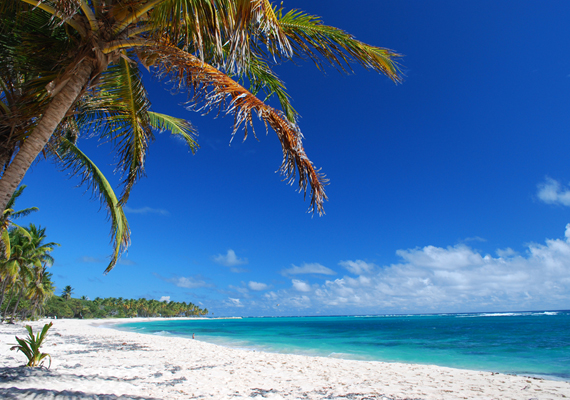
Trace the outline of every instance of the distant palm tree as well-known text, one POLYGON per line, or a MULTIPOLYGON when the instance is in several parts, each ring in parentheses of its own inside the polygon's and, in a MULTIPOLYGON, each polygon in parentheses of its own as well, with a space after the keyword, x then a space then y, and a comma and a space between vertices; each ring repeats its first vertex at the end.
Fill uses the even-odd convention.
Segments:
POLYGON ((32 304, 30 312, 31 318, 35 318, 38 313, 42 312, 44 303, 55 294, 55 288, 51 280, 52 274, 46 270, 45 266, 42 268, 36 270, 36 275, 29 289, 29 297, 32 304))
POLYGON ((152 127, 167 130, 184 138, 193 152, 196 147, 189 122, 152 112, 139 67, 147 67, 156 77, 170 81, 174 90, 188 90, 191 94, 190 103, 206 111, 218 108, 234 116, 233 136, 241 126, 247 136, 255 115, 275 131, 282 147, 283 159, 280 169, 288 182, 298 176, 299 190, 310 193, 310 210, 323 213, 326 180, 309 159, 302 144, 302 135, 283 83, 270 68, 270 63, 307 56, 319 66, 327 62, 345 71, 353 60, 396 81, 401 80, 395 60, 399 55, 389 50, 365 44, 339 29, 322 24, 319 18, 294 10, 287 13, 267 0, 11 0, 0 2, 0 81, 0 99, 5 99, 4 108, 0 100, 0 131, 5 142, 0 143, 0 167, 4 167, 0 182, 0 210, 4 208, 37 156, 50 155, 64 166, 81 175, 102 197, 111 217, 115 250, 107 271, 113 268, 129 241, 129 233, 122 209, 135 182, 142 176, 148 145, 153 140, 152 127), (77 148, 76 143, 80 132, 94 133, 115 145, 118 153, 118 169, 123 175, 121 197, 117 198, 106 180, 90 159, 77 148), (275 94, 281 106, 280 112, 257 98, 257 93, 268 99, 275 94), (17 104, 15 114, 7 104, 17 104))
POLYGON ((64 287, 62 293, 62 297, 67 300, 69 300, 74 292, 73 293, 74 289, 69 285, 68 285, 64 287))

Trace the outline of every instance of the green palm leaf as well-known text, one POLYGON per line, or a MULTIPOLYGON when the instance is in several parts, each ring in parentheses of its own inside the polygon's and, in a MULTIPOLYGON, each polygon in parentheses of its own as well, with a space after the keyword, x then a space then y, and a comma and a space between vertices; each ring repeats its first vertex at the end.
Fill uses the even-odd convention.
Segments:
POLYGON ((370 69, 383 73, 395 82, 401 82, 401 77, 397 62, 394 60, 402 56, 391 50, 368 45, 357 40, 351 35, 340 29, 322 24, 320 18, 297 10, 293 10, 281 16, 279 22, 283 30, 291 40, 295 49, 295 53, 299 56, 308 55, 321 69, 323 59, 343 70, 350 69, 349 62, 353 60, 370 69))
POLYGON ((168 131, 172 134, 181 137, 189 147, 193 155, 198 147, 199 147, 193 137, 196 133, 195 128, 186 120, 150 111, 148 113, 150 124, 153 128, 157 129, 161 132, 168 131))
POLYGON ((250 84, 250 90, 254 96, 260 91, 263 90, 266 95, 264 102, 268 101, 272 95, 276 95, 279 100, 282 110, 290 122, 295 123, 297 114, 296 110, 291 106, 290 97, 285 90, 285 85, 275 74, 269 67, 269 65, 259 57, 252 53, 250 61, 244 72, 250 84))
POLYGON ((4 249, 4 253, 3 257, 6 259, 10 259, 11 253, 11 248, 9 234, 7 229, 2 229, 1 232, 1 239, 3 243, 4 249))
POLYGON ((127 60, 127 53, 123 51, 123 56, 117 65, 111 66, 101 79, 101 89, 110 97, 106 100, 111 101, 106 110, 109 116, 106 122, 109 128, 109 139, 117 144, 118 149, 119 167, 125 177, 123 183, 123 191, 120 202, 124 204, 128 199, 132 187, 139 178, 144 175, 144 163, 149 142, 153 140, 148 113, 150 103, 138 67, 127 60))
POLYGON ((113 269, 117 262, 120 256, 128 246, 130 241, 130 232, 127 220, 121 205, 114 192, 112 187, 104 175, 94 163, 70 141, 63 137, 58 138, 59 147, 55 150, 65 168, 71 170, 82 177, 82 182, 86 184, 99 194, 102 202, 106 207, 112 224, 111 234, 114 250, 109 264, 105 271, 106 274, 113 269))

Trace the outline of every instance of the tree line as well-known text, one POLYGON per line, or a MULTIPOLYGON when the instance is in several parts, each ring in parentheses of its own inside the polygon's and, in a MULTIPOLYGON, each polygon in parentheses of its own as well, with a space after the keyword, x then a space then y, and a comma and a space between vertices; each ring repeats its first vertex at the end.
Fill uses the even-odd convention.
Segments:
POLYGON ((181 317, 200 316, 208 314, 208 310, 200 308, 192 303, 141 299, 105 298, 87 299, 84 295, 81 299, 72 298, 73 288, 68 285, 63 290, 61 296, 56 296, 52 274, 46 270, 53 265, 54 260, 50 253, 60 244, 46 241, 46 229, 30 223, 27 227, 18 226, 13 220, 30 214, 39 210, 35 207, 14 211, 14 205, 26 186, 21 186, 14 194, 0 218, 0 317, 2 322, 7 321, 34 319, 45 316, 56 318, 165 317, 181 317))
POLYGON ((73 288, 66 286, 61 296, 54 296, 47 301, 44 308, 45 316, 55 318, 121 318, 144 317, 162 317, 166 318, 175 317, 195 317, 207 315, 209 311, 207 309, 203 309, 192 303, 168 301, 149 300, 144 298, 135 299, 113 298, 115 297, 89 299, 84 296, 80 298, 71 298, 73 288))

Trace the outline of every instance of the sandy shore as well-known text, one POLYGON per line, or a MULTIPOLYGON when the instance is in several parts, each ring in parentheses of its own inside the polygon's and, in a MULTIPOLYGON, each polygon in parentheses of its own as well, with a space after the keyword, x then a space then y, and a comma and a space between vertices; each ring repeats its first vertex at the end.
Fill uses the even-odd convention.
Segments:
MULTIPOLYGON (((101 320, 56 320, 42 349, 53 357, 51 369, 20 368, 26 362, 23 353, 9 350, 9 344, 15 343, 14 336, 26 337, 25 325, 0 325, 0 399, 185 399, 194 398, 217 399, 421 399, 553 399, 570 398, 570 382, 548 380, 422 365, 355 361, 239 350, 222 347, 196 340, 140 334, 115 330, 101 324, 101 320)), ((45 321, 31 323, 35 332, 45 321)))

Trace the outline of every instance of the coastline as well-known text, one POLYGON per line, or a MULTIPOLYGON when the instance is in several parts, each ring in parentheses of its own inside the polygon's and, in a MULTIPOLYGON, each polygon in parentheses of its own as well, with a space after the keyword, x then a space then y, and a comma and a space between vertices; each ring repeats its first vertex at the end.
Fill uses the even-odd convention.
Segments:
POLYGON ((42 369, 17 368, 26 363, 23 353, 8 350, 15 341, 14 336, 26 337, 25 324, 0 325, 0 397, 7 399, 59 398, 74 399, 94 398, 117 399, 177 399, 200 398, 218 399, 241 398, 292 399, 304 398, 313 399, 501 399, 548 399, 570 397, 570 382, 450 368, 427 365, 356 361, 333 358, 258 352, 225 347, 186 338, 143 334, 114 329, 116 324, 157 320, 157 318, 81 320, 43 320, 30 323, 36 333, 46 322, 55 322, 41 350, 53 356, 50 370, 42 369))

